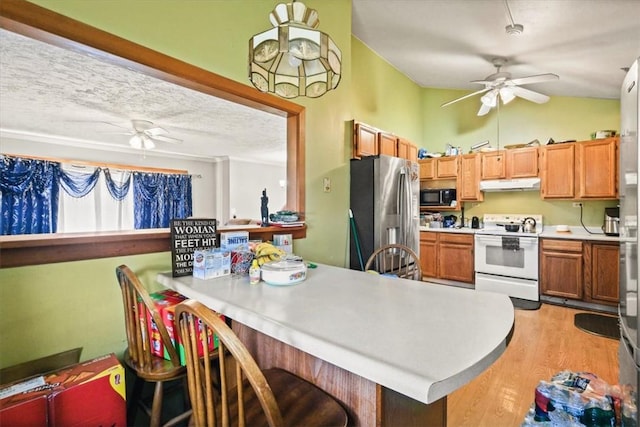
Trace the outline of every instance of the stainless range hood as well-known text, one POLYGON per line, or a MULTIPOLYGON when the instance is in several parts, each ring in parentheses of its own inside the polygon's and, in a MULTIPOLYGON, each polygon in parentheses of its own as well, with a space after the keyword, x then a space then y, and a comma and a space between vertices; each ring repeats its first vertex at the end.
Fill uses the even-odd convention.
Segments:
POLYGON ((522 178, 519 179, 484 180, 480 182, 480 190, 485 192, 528 191, 537 191, 540 187, 540 178, 522 178))

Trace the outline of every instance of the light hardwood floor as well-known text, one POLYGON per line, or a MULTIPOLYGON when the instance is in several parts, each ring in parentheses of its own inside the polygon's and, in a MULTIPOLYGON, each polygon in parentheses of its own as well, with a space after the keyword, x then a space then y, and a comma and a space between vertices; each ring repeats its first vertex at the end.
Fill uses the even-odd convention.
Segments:
POLYGON ((563 370, 591 372, 610 384, 616 384, 618 380, 618 341, 587 333, 574 326, 574 315, 584 311, 546 304, 538 310, 515 310, 515 328, 513 337, 505 352, 492 366, 471 382, 448 396, 448 427, 479 426, 495 427, 520 426, 533 401, 535 388, 540 380, 549 380, 554 374, 563 370))

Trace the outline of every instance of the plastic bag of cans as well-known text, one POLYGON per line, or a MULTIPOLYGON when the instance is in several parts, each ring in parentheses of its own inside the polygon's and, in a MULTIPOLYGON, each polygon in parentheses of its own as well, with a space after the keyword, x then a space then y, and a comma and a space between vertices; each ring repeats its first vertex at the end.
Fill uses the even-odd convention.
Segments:
POLYGON ((599 426, 622 426, 622 393, 620 387, 616 385, 610 385, 593 374, 585 372, 578 372, 562 371, 553 376, 550 381, 540 381, 535 390, 535 401, 526 416, 522 426, 556 426, 569 427, 588 426, 592 427, 599 426))

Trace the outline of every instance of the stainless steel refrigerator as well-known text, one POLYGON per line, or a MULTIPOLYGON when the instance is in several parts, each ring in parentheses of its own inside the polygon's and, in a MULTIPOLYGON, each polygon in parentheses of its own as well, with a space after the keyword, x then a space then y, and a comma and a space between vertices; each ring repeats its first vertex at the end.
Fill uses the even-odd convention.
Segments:
POLYGON ((623 426, 638 426, 640 422, 637 409, 637 396, 640 373, 640 339, 638 325, 639 300, 638 295, 638 216, 639 206, 638 167, 639 161, 638 143, 640 100, 638 94, 639 74, 638 59, 632 65, 623 82, 621 90, 620 167, 620 290, 619 319, 621 331, 621 336, 619 352, 620 382, 626 392, 622 408, 623 426))
POLYGON ((383 245, 397 243, 409 246, 419 257, 419 193, 420 189, 418 164, 404 159, 383 155, 351 160, 350 207, 351 213, 350 268, 361 270, 374 250, 383 245))

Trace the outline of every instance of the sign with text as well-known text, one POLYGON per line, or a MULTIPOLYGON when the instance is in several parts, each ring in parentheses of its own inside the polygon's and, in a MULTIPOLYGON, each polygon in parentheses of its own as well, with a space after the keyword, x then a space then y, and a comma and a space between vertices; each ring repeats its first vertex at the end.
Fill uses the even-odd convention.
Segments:
POLYGON ((183 276, 192 274, 193 268, 193 254, 195 250, 212 248, 216 247, 216 219, 173 219, 170 224, 171 234, 172 264, 172 271, 173 277, 183 276))

